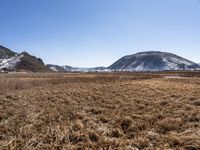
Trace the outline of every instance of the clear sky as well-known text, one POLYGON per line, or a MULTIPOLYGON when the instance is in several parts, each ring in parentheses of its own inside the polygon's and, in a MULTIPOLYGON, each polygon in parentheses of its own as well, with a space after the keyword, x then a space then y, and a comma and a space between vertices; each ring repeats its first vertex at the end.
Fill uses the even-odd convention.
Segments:
POLYGON ((79 66, 79 67, 108 66, 124 55, 133 54, 137 52, 153 50, 165 51, 174 53, 196 62, 200 62, 200 0, 0 0, 0 44, 18 52, 25 51, 42 58, 45 63, 64 65, 79 66))

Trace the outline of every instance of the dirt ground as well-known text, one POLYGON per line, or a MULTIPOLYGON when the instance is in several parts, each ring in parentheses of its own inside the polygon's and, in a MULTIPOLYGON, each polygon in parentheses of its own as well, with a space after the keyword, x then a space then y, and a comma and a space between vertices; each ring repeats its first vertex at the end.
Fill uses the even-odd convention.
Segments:
POLYGON ((0 75, 0 149, 5 150, 9 149, 30 150, 49 150, 53 149, 58 150, 78 149, 121 150, 168 150, 172 149, 195 150, 200 150, 200 78, 194 77, 177 78, 171 75, 166 77, 160 75, 144 74, 96 74, 6 74, 0 75))

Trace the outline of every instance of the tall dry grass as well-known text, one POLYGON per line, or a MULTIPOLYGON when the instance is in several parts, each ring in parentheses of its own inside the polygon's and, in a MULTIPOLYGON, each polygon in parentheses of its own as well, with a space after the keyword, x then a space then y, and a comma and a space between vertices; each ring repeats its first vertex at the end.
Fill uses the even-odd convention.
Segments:
POLYGON ((200 95, 200 80, 196 78, 171 79, 159 78, 164 75, 147 73, 135 74, 126 73, 90 74, 34 74, 0 75, 1 92, 0 99, 0 149, 68 149, 170 149, 200 149, 200 111, 199 107, 200 95))

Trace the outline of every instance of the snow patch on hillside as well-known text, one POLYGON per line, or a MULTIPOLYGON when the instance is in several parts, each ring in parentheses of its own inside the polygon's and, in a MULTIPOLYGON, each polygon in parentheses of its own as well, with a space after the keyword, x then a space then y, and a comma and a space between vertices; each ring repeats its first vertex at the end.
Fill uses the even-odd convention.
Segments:
POLYGON ((53 67, 50 67, 50 69, 56 72, 58 72, 57 68, 55 66, 51 66, 53 67))
POLYGON ((17 55, 15 55, 15 56, 8 59, 0 59, 0 70, 5 69, 10 70, 14 70, 17 63, 18 63, 22 60, 20 59, 24 56, 21 54, 17 55))
POLYGON ((168 61, 167 59, 163 58, 163 60, 166 64, 166 67, 165 65, 164 70, 178 70, 179 69, 176 63, 168 61))
POLYGON ((177 64, 184 64, 189 66, 193 65, 193 63, 189 61, 182 59, 178 59, 173 57, 172 56, 169 60, 177 64))

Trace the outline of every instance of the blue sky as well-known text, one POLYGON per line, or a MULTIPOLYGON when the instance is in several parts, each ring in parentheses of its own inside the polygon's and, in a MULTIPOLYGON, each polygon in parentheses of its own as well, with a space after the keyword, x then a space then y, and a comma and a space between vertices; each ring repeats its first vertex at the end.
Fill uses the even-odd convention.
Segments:
POLYGON ((132 54, 142 51, 157 50, 171 52, 182 56, 196 62, 200 62, 200 0, 0 0, 0 44, 5 46, 18 52, 25 51, 42 58, 45 63, 64 65, 68 65, 84 67, 101 66, 108 66, 121 57, 125 55, 132 54))

